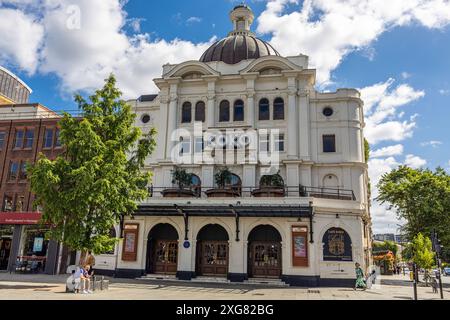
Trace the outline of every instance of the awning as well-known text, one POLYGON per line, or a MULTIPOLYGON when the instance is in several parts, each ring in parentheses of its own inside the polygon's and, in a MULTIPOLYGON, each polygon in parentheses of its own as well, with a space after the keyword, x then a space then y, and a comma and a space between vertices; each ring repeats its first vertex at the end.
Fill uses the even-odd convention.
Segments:
POLYGON ((15 212, 0 212, 0 225, 37 225, 40 221, 43 213, 35 212, 21 213, 15 212))

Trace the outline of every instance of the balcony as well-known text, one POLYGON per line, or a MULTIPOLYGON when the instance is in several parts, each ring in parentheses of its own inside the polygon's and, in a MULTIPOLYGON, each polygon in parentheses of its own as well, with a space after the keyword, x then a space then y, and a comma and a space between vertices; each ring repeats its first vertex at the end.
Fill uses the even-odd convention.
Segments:
POLYGON ((194 186, 180 190, 174 188, 150 186, 148 190, 150 198, 192 198, 196 199, 211 198, 270 198, 286 198, 290 197, 311 198, 315 198, 352 201, 357 201, 353 190, 349 190, 336 188, 325 188, 300 186, 292 187, 288 186, 275 188, 259 187, 246 187, 236 186, 220 189, 213 187, 194 186), (169 189, 170 195, 167 194, 169 189), (215 196, 210 195, 215 194, 215 196))

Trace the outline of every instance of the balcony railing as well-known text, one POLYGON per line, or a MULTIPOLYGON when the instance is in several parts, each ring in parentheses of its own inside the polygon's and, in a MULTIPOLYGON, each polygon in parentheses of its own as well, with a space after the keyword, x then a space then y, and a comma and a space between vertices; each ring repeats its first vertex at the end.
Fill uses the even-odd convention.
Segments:
MULTIPOLYGON (((244 198, 255 197, 256 192, 262 192, 265 197, 280 197, 280 192, 282 197, 305 197, 329 199, 340 200, 344 200, 357 201, 353 190, 334 188, 326 188, 314 187, 298 186, 294 187, 290 186, 280 187, 244 187, 237 186, 233 187, 227 187, 222 190, 233 191, 234 197, 244 198)), ((217 189, 217 187, 208 187, 198 186, 188 187, 181 190, 176 187, 160 187, 150 186, 148 189, 150 198, 162 198, 165 190, 171 190, 175 197, 184 198, 207 198, 207 191, 217 189), (192 196, 186 196, 186 191, 191 191, 192 196)))

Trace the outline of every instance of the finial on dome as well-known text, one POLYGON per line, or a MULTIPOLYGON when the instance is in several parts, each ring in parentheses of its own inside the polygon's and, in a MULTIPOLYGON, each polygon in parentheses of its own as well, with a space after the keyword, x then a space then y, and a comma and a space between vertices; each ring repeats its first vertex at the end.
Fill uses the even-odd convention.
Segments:
POLYGON ((250 28, 254 20, 254 15, 250 7, 243 2, 239 5, 238 5, 232 10, 230 14, 230 18, 232 22, 235 30, 231 32, 230 35, 247 35, 252 34, 250 28))

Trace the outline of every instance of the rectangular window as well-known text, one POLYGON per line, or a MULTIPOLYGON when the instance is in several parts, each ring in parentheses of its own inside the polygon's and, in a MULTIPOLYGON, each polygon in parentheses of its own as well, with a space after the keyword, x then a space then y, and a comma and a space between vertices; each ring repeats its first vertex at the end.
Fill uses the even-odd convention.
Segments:
POLYGON ((24 147, 26 149, 32 149, 34 141, 34 130, 26 130, 25 134, 25 138, 24 147))
POLYGON ((260 152, 269 152, 270 146, 270 138, 269 134, 261 134, 260 137, 260 152))
POLYGON ((293 259, 292 259, 294 267, 309 267, 308 248, 308 227, 292 227, 292 255, 293 259))
POLYGON ((52 148, 53 144, 53 129, 46 128, 48 129, 45 130, 44 139, 44 143, 43 148, 49 149, 47 148, 52 148))
POLYGON ((60 136, 60 129, 56 129, 55 136, 55 147, 58 148, 62 146, 60 136))
POLYGON ((27 162, 21 162, 20 167, 19 176, 19 180, 27 180, 26 163, 27 162))
POLYGON ((197 137, 199 138, 195 138, 195 153, 198 154, 203 153, 204 149, 204 141, 203 137, 197 137))
POLYGON ((19 167, 19 163, 15 162, 11 162, 10 165, 10 167, 8 179, 9 181, 13 181, 17 180, 17 178, 19 167))
POLYGON ((16 130, 15 140, 14 147, 16 149, 21 149, 23 148, 24 138, 24 130, 20 129, 21 130, 16 130))
POLYGON ((335 135, 323 135, 323 152, 326 153, 332 153, 336 152, 336 142, 335 135))
POLYGON ((284 134, 280 134, 275 136, 275 151, 278 152, 284 152, 285 150, 285 136, 284 134))
POLYGON ((6 133, 4 132, 0 132, 0 150, 2 150, 5 142, 6 133))
POLYGON ((191 142, 190 137, 182 137, 181 140, 181 147, 180 154, 181 156, 185 155, 189 155, 191 152, 191 142))

